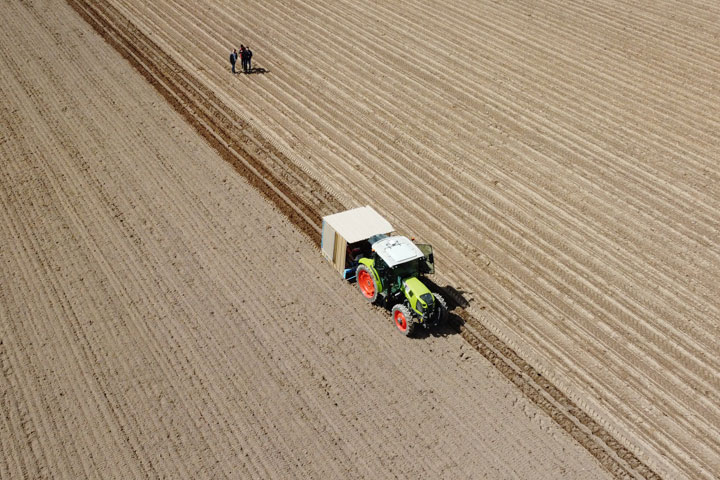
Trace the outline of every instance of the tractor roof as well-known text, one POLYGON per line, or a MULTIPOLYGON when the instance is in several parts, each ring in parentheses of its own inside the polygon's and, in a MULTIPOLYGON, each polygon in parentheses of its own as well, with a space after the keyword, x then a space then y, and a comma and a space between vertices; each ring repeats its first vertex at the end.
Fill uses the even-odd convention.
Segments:
POLYGON ((412 260, 425 257, 422 252, 409 238, 402 236, 393 236, 381 239, 372 245, 373 250, 386 262, 389 267, 394 267, 412 260))
POLYGON ((323 217, 323 221, 329 225, 340 237, 344 238, 347 243, 353 243, 367 239, 375 235, 382 234, 386 234, 393 231, 392 225, 375 211, 372 207, 367 206, 353 209, 323 217))

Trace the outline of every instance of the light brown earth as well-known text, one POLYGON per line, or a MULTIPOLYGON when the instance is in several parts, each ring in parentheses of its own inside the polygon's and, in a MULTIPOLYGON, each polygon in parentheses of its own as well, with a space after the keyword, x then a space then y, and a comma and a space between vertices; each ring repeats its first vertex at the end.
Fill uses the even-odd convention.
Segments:
POLYGON ((351 286, 343 284, 310 242, 206 144, 163 98, 67 6, 54 6, 52 17, 45 14, 49 5, 3 4, 0 67, 2 138, 0 340, 1 383, 0 478, 222 478, 452 478, 487 477, 608 478, 608 472, 456 334, 409 341, 396 333, 386 313, 369 308, 351 286))
POLYGON ((719 8, 716 3, 518 2, 221 2, 197 8, 195 1, 111 1, 117 10, 70 1, 112 44, 106 44, 73 9, 50 2, 5 2, 2 7, 2 224, 1 357, 3 373, 0 477, 76 476, 350 476, 582 478, 607 475, 712 478, 720 472, 719 213, 719 8), (297 226, 310 233, 320 214, 370 202, 401 230, 432 242, 438 251, 439 283, 463 292, 468 329, 481 324, 535 368, 530 375, 496 370, 457 334, 409 341, 394 333, 385 313, 365 306, 350 285, 341 284, 297 226), (265 74, 230 77, 226 56, 238 43, 250 43, 265 74), (268 168, 276 194, 258 195, 250 170, 268 168), (281 205, 284 198, 297 208, 289 221, 265 200, 281 205), (565 394, 547 408, 547 378, 565 394), (176 63, 153 54, 150 41, 176 63))

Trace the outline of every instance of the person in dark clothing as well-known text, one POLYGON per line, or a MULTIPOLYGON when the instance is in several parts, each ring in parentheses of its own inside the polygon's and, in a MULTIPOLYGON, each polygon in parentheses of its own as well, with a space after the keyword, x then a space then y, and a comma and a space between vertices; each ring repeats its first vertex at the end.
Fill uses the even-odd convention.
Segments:
POLYGON ((243 71, 244 73, 245 71, 246 53, 245 55, 246 48, 245 46, 241 44, 239 52, 240 52, 241 67, 243 71))
POLYGON ((247 48, 244 48, 241 54, 242 68, 242 69, 244 73, 247 73, 247 48))
POLYGON ((233 52, 231 52, 230 57, 229 57, 232 69, 232 73, 234 74, 236 73, 235 69, 235 65, 238 57, 237 50, 233 50, 233 52))
POLYGON ((245 50, 246 59, 245 66, 245 73, 251 73, 252 69, 251 64, 251 59, 253 54, 248 45, 245 50))

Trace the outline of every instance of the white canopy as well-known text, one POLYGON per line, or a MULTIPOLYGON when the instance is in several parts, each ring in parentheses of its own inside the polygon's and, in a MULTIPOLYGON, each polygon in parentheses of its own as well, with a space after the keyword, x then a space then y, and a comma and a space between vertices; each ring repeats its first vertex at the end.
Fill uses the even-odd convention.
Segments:
POLYGON ((370 206, 366 206, 353 209, 323 217, 323 222, 327 223, 334 231, 348 243, 353 243, 370 238, 371 236, 381 234, 386 234, 393 231, 391 224, 381 216, 370 206))

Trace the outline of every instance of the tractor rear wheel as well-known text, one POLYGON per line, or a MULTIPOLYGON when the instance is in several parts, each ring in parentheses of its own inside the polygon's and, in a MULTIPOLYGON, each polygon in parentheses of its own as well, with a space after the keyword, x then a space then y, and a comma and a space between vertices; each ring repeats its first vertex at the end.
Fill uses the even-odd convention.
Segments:
POLYGON ((416 324, 415 320, 410 311, 404 304, 397 304, 392 309, 392 314, 395 324, 402 334, 406 336, 412 336, 415 330, 416 324))
POLYGON ((437 326, 445 323, 447 319, 448 315, 448 309, 447 304, 443 297, 436 293, 432 293, 435 299, 436 305, 436 316, 437 326))
POLYGON ((379 289, 377 283, 373 274, 369 267, 361 263, 356 270, 356 278, 359 289, 365 298, 372 303, 376 302, 378 298, 378 293, 379 289))

